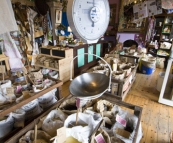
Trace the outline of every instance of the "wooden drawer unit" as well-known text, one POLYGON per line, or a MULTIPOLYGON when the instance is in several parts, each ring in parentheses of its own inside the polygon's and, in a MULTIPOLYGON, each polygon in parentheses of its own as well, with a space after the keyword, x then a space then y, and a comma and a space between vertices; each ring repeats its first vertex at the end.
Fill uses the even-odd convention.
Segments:
POLYGON ((111 82, 113 86, 117 86, 117 91, 116 93, 118 94, 113 94, 112 91, 113 90, 115 89, 111 89, 111 92, 107 94, 109 94, 115 96, 121 100, 124 100, 127 94, 131 88, 134 82, 136 77, 136 73, 138 66, 137 64, 136 66, 131 72, 125 79, 120 81, 121 80, 117 80, 112 78, 111 81, 111 82))

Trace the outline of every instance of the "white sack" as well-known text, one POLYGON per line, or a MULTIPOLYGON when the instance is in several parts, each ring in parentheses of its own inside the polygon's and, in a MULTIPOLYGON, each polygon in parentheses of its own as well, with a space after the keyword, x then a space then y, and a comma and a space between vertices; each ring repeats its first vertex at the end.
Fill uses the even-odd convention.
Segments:
POLYGON ((14 118, 13 118, 11 113, 10 113, 7 118, 7 119, 0 121, 0 138, 4 137, 6 135, 12 131, 14 123, 14 118))
POLYGON ((15 120, 14 127, 18 128, 16 127, 24 127, 25 117, 25 111, 21 109, 18 109, 12 112, 12 116, 14 117, 14 122, 15 120))
POLYGON ((65 119, 67 118, 67 115, 63 113, 60 109, 54 109, 56 110, 52 110, 47 116, 44 120, 42 126, 42 130, 46 132, 52 137, 56 136, 56 133, 57 129, 61 128, 62 127, 63 127, 65 119))
POLYGON ((63 126, 67 128, 66 133, 67 138, 68 137, 71 136, 75 138, 80 142, 84 143, 88 143, 89 141, 89 137, 92 133, 97 125, 99 124, 102 119, 103 118, 97 118, 97 120, 94 119, 92 115, 81 113, 79 111, 78 116, 78 124, 79 126, 71 127, 73 128, 68 128, 68 126, 72 126, 70 125, 75 124, 76 120, 76 113, 69 116, 68 117, 65 121, 63 126), (80 124, 83 125, 81 124, 86 124, 89 125, 84 127, 80 126, 81 125, 80 124))
POLYGON ((28 118, 33 117, 41 113, 42 112, 42 108, 40 107, 37 99, 34 100, 28 103, 21 107, 26 113, 26 120, 28 118))
POLYGON ((56 102, 57 102, 55 94, 57 90, 58 89, 54 89, 41 96, 37 98, 39 103, 39 104, 43 109, 48 107, 52 105, 56 102))

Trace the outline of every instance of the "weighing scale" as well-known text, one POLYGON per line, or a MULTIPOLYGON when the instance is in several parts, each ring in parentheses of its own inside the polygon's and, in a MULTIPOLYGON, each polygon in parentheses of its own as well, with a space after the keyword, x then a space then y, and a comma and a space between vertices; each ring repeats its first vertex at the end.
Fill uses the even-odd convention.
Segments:
MULTIPOLYGON (((96 43, 104 34, 107 29, 109 23, 110 15, 110 11, 109 4, 108 0, 70 0, 68 1, 67 10, 67 17, 69 25, 72 30, 74 35, 76 36, 84 42, 89 44, 96 43)), ((71 79, 72 81, 69 88, 71 94, 76 97, 80 99, 84 99, 87 100, 97 98, 104 94, 107 90, 110 90, 110 86, 111 80, 112 71, 110 66, 105 60, 98 56, 94 54, 90 54, 99 58, 104 61, 107 66, 108 66, 110 70, 110 74, 109 77, 103 74, 97 73, 85 73, 81 75, 80 75, 73 80, 71 79)), ((72 78, 72 70, 73 60, 79 56, 79 55, 75 57, 74 57, 72 61, 71 62, 71 72, 70 74, 72 78)), ((89 54, 90 53, 83 53, 85 54, 89 54)))

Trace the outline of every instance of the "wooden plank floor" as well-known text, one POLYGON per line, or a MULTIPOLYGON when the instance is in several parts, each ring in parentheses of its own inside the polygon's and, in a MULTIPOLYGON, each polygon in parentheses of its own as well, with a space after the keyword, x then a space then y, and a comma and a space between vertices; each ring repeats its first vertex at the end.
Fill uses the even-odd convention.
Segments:
MULTIPOLYGON (((159 94, 160 94, 156 89, 157 80, 159 72, 163 72, 164 71, 160 69, 156 69, 154 73, 152 75, 148 75, 137 73, 136 78, 136 80, 133 85, 131 90, 128 94, 125 100, 125 102, 137 105, 143 108, 142 116, 141 120, 143 133, 143 136, 140 143, 169 143, 169 134, 173 129, 173 107, 172 107, 158 103, 159 94)), ((70 82, 66 82, 62 87, 62 95, 65 96, 70 95, 68 87, 69 89, 70 82)))

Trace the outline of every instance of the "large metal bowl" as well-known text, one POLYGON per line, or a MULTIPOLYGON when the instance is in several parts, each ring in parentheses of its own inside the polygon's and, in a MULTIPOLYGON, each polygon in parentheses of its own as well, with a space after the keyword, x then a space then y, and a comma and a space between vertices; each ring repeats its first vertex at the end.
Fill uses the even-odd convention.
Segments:
POLYGON ((81 99, 92 99, 100 97, 108 88, 109 84, 109 77, 103 74, 97 73, 85 73, 75 78, 71 83, 69 88, 70 92, 72 95, 77 97, 81 99))

